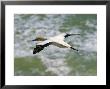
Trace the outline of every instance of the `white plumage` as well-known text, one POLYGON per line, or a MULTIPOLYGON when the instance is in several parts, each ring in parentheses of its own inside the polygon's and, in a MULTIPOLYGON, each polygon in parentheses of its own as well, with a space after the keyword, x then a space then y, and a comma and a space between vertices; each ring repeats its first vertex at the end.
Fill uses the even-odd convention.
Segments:
POLYGON ((64 41, 65 38, 72 35, 79 35, 79 34, 66 34, 66 33, 62 33, 62 34, 53 37, 51 37, 47 39, 44 39, 44 38, 37 38, 32 41, 40 41, 41 40, 41 42, 36 45, 36 48, 34 48, 34 50, 33 50, 33 54, 35 54, 39 52, 42 50, 46 47, 50 45, 54 45, 61 48, 70 48, 74 50, 78 51, 77 49, 73 48, 72 46, 65 42, 64 41), (41 39, 39 40, 39 39, 41 39))

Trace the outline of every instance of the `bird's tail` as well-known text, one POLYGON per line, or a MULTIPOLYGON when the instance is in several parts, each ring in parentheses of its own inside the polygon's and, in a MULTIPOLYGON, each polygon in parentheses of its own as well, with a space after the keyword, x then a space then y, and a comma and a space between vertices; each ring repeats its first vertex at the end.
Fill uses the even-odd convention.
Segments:
POLYGON ((78 49, 76 49, 72 47, 69 47, 72 49, 77 51, 78 53, 78 49))

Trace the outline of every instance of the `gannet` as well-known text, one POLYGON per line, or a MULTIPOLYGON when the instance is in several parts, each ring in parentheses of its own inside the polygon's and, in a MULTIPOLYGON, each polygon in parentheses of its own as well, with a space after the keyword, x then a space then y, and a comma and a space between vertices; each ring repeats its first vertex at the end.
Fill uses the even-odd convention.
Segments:
POLYGON ((54 45, 61 48, 70 48, 74 50, 78 51, 78 50, 74 48, 70 45, 68 43, 64 42, 64 39, 68 37, 68 36, 75 35, 81 35, 79 34, 72 34, 62 33, 62 34, 52 37, 50 37, 47 39, 48 38, 38 37, 31 41, 40 41, 39 44, 38 42, 36 46, 33 50, 33 54, 34 54, 38 53, 46 47, 50 45, 54 45))

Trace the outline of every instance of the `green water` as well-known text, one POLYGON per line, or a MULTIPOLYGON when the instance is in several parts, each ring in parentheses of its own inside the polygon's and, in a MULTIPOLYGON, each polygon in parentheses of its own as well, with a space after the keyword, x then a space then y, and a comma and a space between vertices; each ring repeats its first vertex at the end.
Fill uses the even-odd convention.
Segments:
POLYGON ((20 77, 20 75, 29 76, 36 76, 39 75, 37 76, 42 75, 40 76, 48 75, 46 76, 51 75, 56 75, 51 72, 45 72, 46 68, 42 63, 40 59, 36 57, 18 57, 20 58, 15 58, 14 65, 15 65, 14 72, 15 70, 15 75, 19 75, 20 77))
MULTIPOLYGON (((79 33, 81 34, 80 37, 76 37, 76 39, 70 39, 66 39, 71 45, 75 44, 75 48, 81 49, 82 51, 79 53, 74 52, 73 50, 70 50, 66 53, 65 51, 62 58, 64 61, 63 60, 64 65, 62 66, 66 66, 69 70, 70 71, 66 74, 64 75, 73 76, 96 76, 97 74, 97 50, 94 45, 97 44, 94 40, 97 36, 93 33, 97 33, 97 28, 96 30, 97 22, 97 15, 93 14, 85 14, 67 15, 44 15, 46 14, 38 15, 34 15, 30 14, 24 15, 26 14, 22 14, 21 15, 17 15, 13 16, 15 17, 14 21, 15 21, 14 25, 15 29, 15 46, 16 44, 14 51, 15 49, 14 64, 14 75, 17 76, 58 76, 59 74, 55 72, 50 70, 48 72, 48 66, 44 63, 49 63, 45 61, 39 56, 41 55, 45 57, 43 58, 47 57, 48 59, 49 60, 57 59, 57 57, 52 57, 51 58, 52 54, 45 56, 46 54, 45 52, 41 52, 40 55, 34 55, 31 53, 34 47, 34 46, 30 44, 31 46, 28 45, 30 40, 36 35, 36 32, 40 31, 40 32, 43 36, 43 32, 45 31, 47 35, 48 35, 50 31, 50 35, 52 35, 52 32, 57 32, 61 33, 64 32, 68 33, 73 32, 79 33), (44 28, 41 27, 46 27, 47 30, 43 30, 44 28), (81 48, 85 48, 85 50, 82 50, 81 48), (39 23, 41 23, 40 25, 39 27, 39 23), (24 32, 28 31, 27 32, 27 33, 24 32), (94 48, 95 50, 92 49, 94 48)), ((55 51, 53 55, 57 54, 58 58, 60 59, 61 52, 60 51, 58 55, 55 51)), ((50 51, 47 47, 46 53, 47 52, 50 51)), ((62 71, 62 76, 64 71, 65 73, 65 71, 66 70, 62 71)), ((55 68, 59 71, 58 67, 55 68)), ((58 51, 61 50, 63 49, 58 49, 58 51)))

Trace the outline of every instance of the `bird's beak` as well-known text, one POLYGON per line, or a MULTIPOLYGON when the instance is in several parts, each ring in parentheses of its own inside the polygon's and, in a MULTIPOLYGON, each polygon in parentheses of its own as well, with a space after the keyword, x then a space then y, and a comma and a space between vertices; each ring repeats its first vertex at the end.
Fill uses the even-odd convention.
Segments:
POLYGON ((36 39, 31 40, 34 41, 36 41, 36 39))

